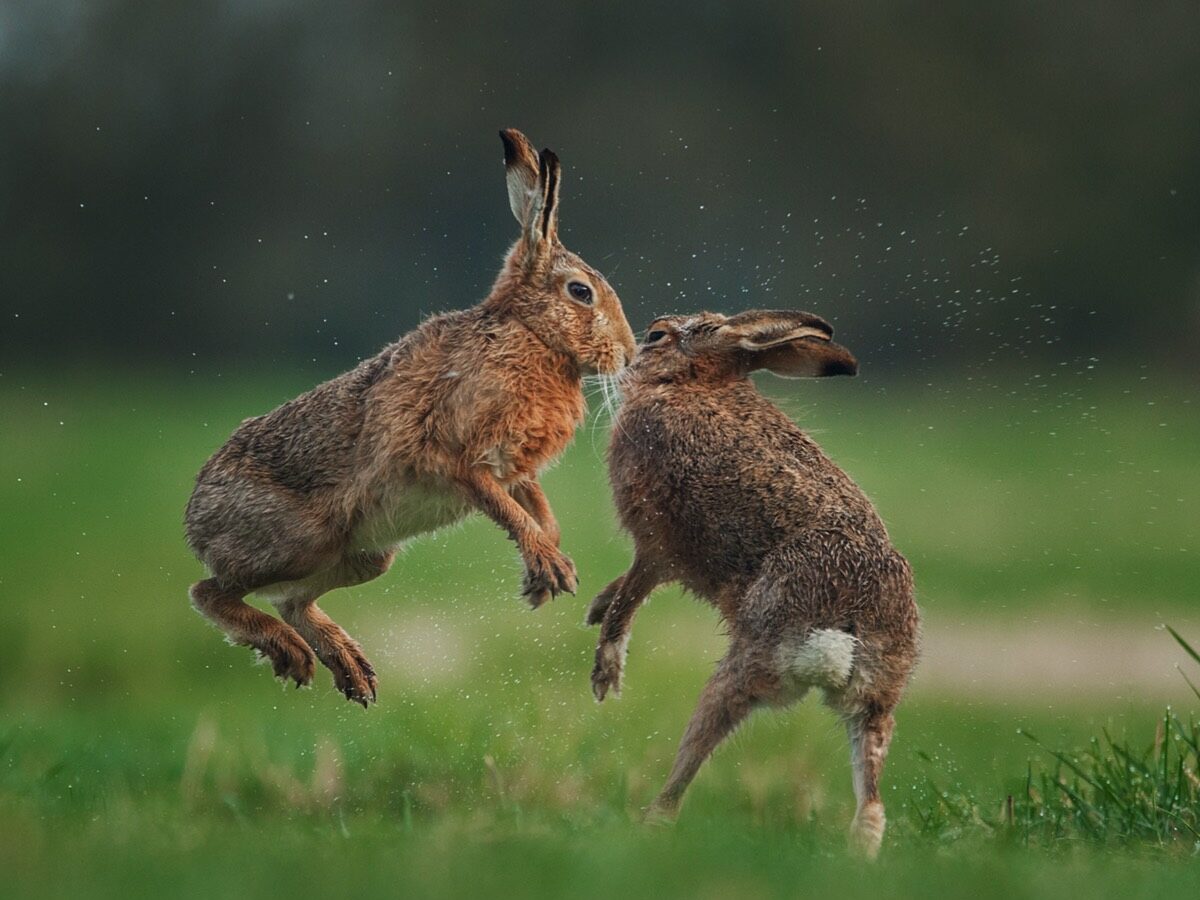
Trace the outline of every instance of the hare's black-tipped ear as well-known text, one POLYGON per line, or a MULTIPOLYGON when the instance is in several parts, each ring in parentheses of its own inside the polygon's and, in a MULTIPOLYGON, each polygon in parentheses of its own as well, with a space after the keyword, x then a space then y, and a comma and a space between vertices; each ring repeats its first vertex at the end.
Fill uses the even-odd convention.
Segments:
POLYGON ((535 197, 539 192, 539 158, 528 139, 519 130, 510 128, 499 131, 504 146, 506 179, 510 206, 514 216, 524 230, 528 224, 530 211, 535 197))
POLYGON ((784 377, 820 377, 836 375, 856 375, 858 367, 856 359, 846 348, 831 341, 832 327, 822 319, 812 314, 791 311, 763 312, 756 311, 732 317, 724 325, 737 336, 737 347, 747 371, 765 369, 784 377))
POLYGON ((543 149, 539 158, 539 186, 542 192, 542 202, 537 221, 533 223, 541 241, 552 242, 557 239, 558 211, 559 192, 561 180, 561 164, 556 154, 548 149, 543 149))
POLYGON ((538 154, 524 135, 515 129, 506 129, 499 132, 505 148, 506 179, 511 209, 521 226, 528 261, 534 261, 543 250, 557 240, 558 202, 561 167, 556 155, 547 149, 538 154))
POLYGON ((838 375, 857 375, 858 365, 853 355, 844 347, 827 339, 820 339, 812 337, 802 337, 782 343, 771 348, 757 353, 751 369, 765 369, 784 377, 822 377, 838 375))
POLYGON ((552 245, 557 236, 557 217, 558 193, 561 169, 557 156, 551 150, 543 149, 538 157, 538 169, 536 183, 523 226, 524 237, 528 255, 527 261, 532 262, 539 258, 544 250, 552 245))

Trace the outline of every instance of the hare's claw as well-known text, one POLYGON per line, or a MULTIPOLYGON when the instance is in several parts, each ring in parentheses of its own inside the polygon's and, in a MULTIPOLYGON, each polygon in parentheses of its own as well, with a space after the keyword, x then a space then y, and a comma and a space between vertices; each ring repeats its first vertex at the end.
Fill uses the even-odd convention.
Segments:
POLYGON ((375 671, 356 642, 349 641, 322 660, 333 673, 336 688, 350 701, 362 705, 364 709, 377 700, 377 679, 375 671))
POLYGON ((578 582, 575 565, 568 557, 552 547, 548 551, 527 559, 523 588, 523 594, 532 607, 536 608, 560 593, 576 593, 578 582))
POLYGON ((316 660, 313 651, 297 634, 280 631, 267 639, 257 642, 253 646, 260 658, 270 661, 275 677, 285 681, 292 680, 298 688, 309 685, 314 677, 316 660))
POLYGON ((527 586, 523 591, 523 595, 531 608, 536 609, 540 607, 553 598, 554 594, 548 589, 539 588, 537 589, 532 589, 527 586))
POLYGON ((563 554, 559 553, 554 563, 554 571, 557 583, 557 591, 574 595, 578 589, 578 575, 574 562, 568 557, 563 554))

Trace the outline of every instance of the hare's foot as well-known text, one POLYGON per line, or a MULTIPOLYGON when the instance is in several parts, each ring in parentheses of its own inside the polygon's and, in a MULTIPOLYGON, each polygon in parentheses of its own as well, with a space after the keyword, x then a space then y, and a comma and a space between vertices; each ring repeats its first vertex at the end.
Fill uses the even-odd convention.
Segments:
POLYGON ((335 652, 321 655, 321 662, 333 672, 335 685, 350 701, 358 703, 365 708, 377 700, 377 679, 375 671, 357 643, 347 637, 341 646, 335 652))
POLYGON ((373 667, 365 656, 360 646, 311 599, 300 597, 286 600, 279 604, 280 613, 315 650, 321 662, 333 673, 335 686, 349 700, 360 704, 365 708, 377 698, 377 679, 373 667))
POLYGON ((846 723, 851 746, 851 757, 857 803, 857 811, 850 828, 850 843, 852 848, 868 859, 873 859, 879 852, 886 824, 885 814, 880 792, 880 780, 895 722, 885 697, 857 716, 852 716, 846 723))
POLYGON ((856 814, 850 828, 849 841, 852 851, 868 859, 875 859, 879 852, 886 824, 883 803, 876 801, 864 805, 856 814))
POLYGON ((548 543, 525 556, 526 567, 523 584, 523 595, 534 609, 561 593, 576 593, 578 582, 575 565, 570 559, 548 543))
POLYGON ((664 801, 660 798, 643 811, 641 821, 643 825, 654 827, 669 827, 674 825, 678 816, 679 804, 664 801))
POLYGON ((285 681, 290 680, 298 687, 310 685, 314 676, 316 659, 313 651, 303 639, 292 628, 277 622, 278 627, 269 634, 254 640, 251 645, 260 657, 270 661, 275 676, 285 681))
POLYGON ((618 641, 602 641, 597 648, 594 668, 591 675, 592 688, 597 702, 603 701, 610 690, 616 696, 620 695, 628 637, 618 641))
POLYGON ((276 677, 293 680, 298 687, 310 684, 315 670, 315 659, 312 649, 295 629, 256 608, 244 603, 242 591, 224 585, 215 577, 193 584, 190 594, 193 605, 200 613, 224 632, 231 643, 252 647, 260 657, 270 661, 276 677))

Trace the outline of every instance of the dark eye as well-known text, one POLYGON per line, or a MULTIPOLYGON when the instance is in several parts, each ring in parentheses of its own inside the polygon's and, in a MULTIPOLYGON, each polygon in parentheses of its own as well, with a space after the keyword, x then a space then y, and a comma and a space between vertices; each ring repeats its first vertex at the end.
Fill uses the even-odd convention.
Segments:
POLYGON ((587 285, 581 282, 573 281, 568 284, 568 290, 573 298, 582 303, 590 304, 592 301, 592 289, 587 285))
POLYGON ((646 344, 651 344, 661 340, 666 337, 667 333, 665 330, 653 330, 648 333, 646 339, 646 344))

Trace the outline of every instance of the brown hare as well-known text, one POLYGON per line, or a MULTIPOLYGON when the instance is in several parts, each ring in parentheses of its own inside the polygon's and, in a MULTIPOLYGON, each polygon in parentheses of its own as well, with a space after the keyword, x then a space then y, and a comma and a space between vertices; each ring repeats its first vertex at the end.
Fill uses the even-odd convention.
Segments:
POLYGON ((690 781, 713 750, 755 707, 790 705, 816 686, 845 723, 849 735, 857 811, 850 834, 855 844, 871 857, 878 851, 885 823, 879 780, 894 725, 893 714, 916 659, 919 623, 910 566, 892 546, 885 527, 866 495, 791 420, 756 390, 748 374, 762 368, 783 376, 854 375, 858 366, 852 354, 831 340, 832 327, 813 314, 785 311, 752 311, 729 317, 712 313, 657 319, 621 381, 622 400, 609 449, 610 478, 621 522, 636 543, 630 570, 610 584, 592 602, 586 621, 602 625, 592 682, 597 700, 619 691, 633 614, 656 586, 675 580, 716 607, 730 632, 730 646, 704 690, 684 736, 670 778, 647 814, 654 819, 673 819, 690 781))
POLYGON ((558 593, 576 591, 576 567, 559 549, 559 528, 538 480, 540 472, 564 450, 585 413, 581 376, 616 373, 631 360, 637 346, 616 294, 603 277, 558 240, 559 159, 549 149, 537 154, 523 134, 511 129, 502 132, 509 203, 521 229, 487 298, 474 308, 438 315, 350 371, 241 426, 202 468, 186 511, 187 542, 212 575, 191 587, 192 604, 235 643, 249 646, 271 662, 275 675, 305 686, 314 676, 314 655, 333 672, 337 688, 364 707, 377 696, 377 676, 359 646, 315 604, 319 596, 335 588, 363 583, 386 572, 404 540, 458 521, 475 509, 483 512, 506 530, 524 557, 524 595, 535 608, 558 593), (270 600, 283 622, 243 601, 252 591, 270 600))

